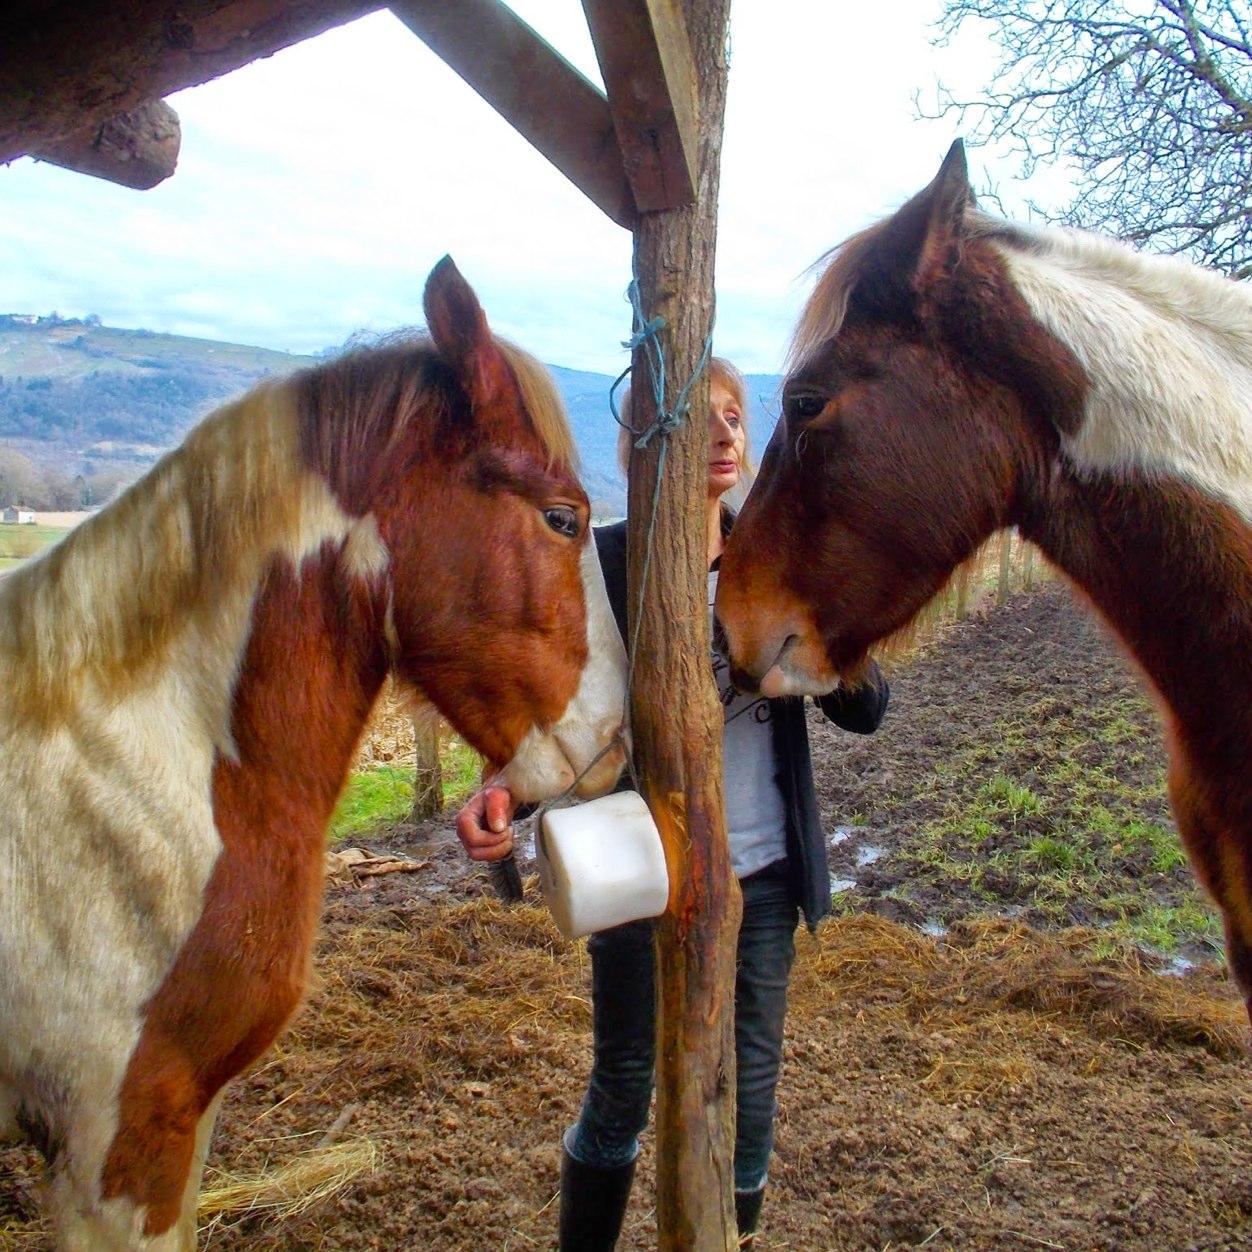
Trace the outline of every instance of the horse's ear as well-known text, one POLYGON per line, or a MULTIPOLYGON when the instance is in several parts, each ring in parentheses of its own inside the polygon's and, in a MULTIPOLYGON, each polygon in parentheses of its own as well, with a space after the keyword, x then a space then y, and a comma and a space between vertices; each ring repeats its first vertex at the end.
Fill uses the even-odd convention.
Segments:
POLYGON ((428 328, 432 339, 441 356, 453 370, 473 403, 482 404, 490 401, 508 381, 508 367, 490 332, 485 315, 474 292, 449 256, 445 256, 432 269, 425 286, 423 304, 428 328))
POLYGON ((925 232, 918 254, 913 279, 914 289, 921 292, 937 281, 950 276, 960 259, 966 232, 966 212, 974 203, 963 143, 959 138, 951 146, 936 177, 920 196, 927 209, 925 232))
POLYGON ((856 292, 857 301, 879 316, 892 316, 913 310, 917 297, 936 281, 951 273, 960 258, 965 230, 964 213, 974 200, 969 186, 963 146, 959 139, 950 149, 936 178, 924 189, 914 196, 880 227, 868 232, 856 292))

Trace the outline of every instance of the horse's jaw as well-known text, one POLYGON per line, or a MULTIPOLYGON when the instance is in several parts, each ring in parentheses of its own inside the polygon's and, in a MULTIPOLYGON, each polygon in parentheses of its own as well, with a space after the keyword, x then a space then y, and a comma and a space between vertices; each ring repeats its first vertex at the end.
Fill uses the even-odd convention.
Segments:
POLYGON ((615 785, 625 764, 628 739, 625 733, 616 733, 618 726, 586 727, 585 733, 561 736, 559 725, 550 732, 534 728, 524 737, 513 757, 492 782, 504 787, 521 803, 536 803, 563 795, 569 791, 585 799, 605 794, 615 785))
POLYGON ((611 609, 596 547, 588 536, 580 559, 587 637, 587 655, 576 690, 558 721, 548 729, 531 728, 500 775, 502 783, 521 801, 547 800, 571 789, 584 800, 601 795, 612 789, 624 767, 629 749, 629 734, 626 724, 627 655, 611 609))
POLYGON ((725 643, 734 681, 744 691, 756 691, 770 699, 792 696, 820 696, 832 691, 840 681, 840 672, 832 665, 828 649, 805 602, 780 590, 777 585, 763 584, 772 597, 770 613, 760 611, 762 581, 743 580, 746 593, 737 585, 734 594, 727 594, 727 570, 724 556, 722 577, 719 581, 716 610, 719 631, 725 643))
POLYGON ((769 700, 791 696, 822 696, 835 689, 840 680, 840 674, 830 666, 825 648, 812 636, 793 634, 786 638, 773 661, 762 676, 759 683, 759 692, 769 700))

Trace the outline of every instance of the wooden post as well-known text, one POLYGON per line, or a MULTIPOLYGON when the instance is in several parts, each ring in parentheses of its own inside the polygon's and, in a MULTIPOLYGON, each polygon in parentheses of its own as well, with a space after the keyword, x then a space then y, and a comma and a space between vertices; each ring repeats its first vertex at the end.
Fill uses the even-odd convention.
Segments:
POLYGON ((411 816, 413 821, 421 821, 437 815, 443 807, 442 778, 439 751, 442 720, 434 704, 415 710, 411 718, 415 734, 415 773, 413 802, 411 816))
POLYGON ((1033 587, 1034 575, 1034 563, 1035 549, 1033 544, 1025 542, 1024 547, 1023 586, 1026 591, 1030 591, 1033 587))
POLYGON ((1001 533, 1000 540, 999 563, 999 572, 997 594, 997 605, 1004 605, 1008 599, 1010 588, 1011 558, 1012 531, 1007 529, 1001 533))
MULTIPOLYGON (((691 391, 689 419, 670 437, 663 473, 657 482, 660 439, 632 453, 629 476, 629 584, 632 639, 639 618, 633 677, 632 720, 635 756, 647 800, 664 838, 671 879, 670 906, 658 925, 657 1189, 658 1243, 663 1252, 724 1252, 737 1246, 733 1201, 734 1087, 734 967, 741 898, 729 863, 721 790, 722 713, 711 678, 707 601, 706 496, 708 375, 702 374, 691 391), (652 556, 639 603, 648 527, 659 489, 652 556)), ((725 94, 728 0, 648 0, 687 31, 694 65, 692 115, 698 118, 695 205, 642 215, 634 234, 634 270, 640 282, 644 315, 666 319, 660 338, 667 365, 665 402, 669 406, 696 369, 712 327, 716 213, 725 94)), ((655 417, 646 351, 637 349, 632 366, 633 422, 642 429, 655 417)))
POLYGON ((251 0, 247 3, 225 3, 221 0, 126 0, 77 0, 72 4, 35 3, 19 6, 15 17, 9 14, 10 5, 0 5, 0 164, 30 152, 44 152, 91 126, 130 111, 143 102, 202 83, 381 7, 379 0, 251 0))
POLYGON ((37 159, 138 190, 149 190, 174 173, 180 148, 181 130, 179 119, 173 109, 162 100, 150 100, 130 111, 31 154, 37 159))
POLYGON ((956 580, 954 614, 955 621, 963 621, 968 615, 969 591, 971 576, 967 569, 957 576, 956 580))

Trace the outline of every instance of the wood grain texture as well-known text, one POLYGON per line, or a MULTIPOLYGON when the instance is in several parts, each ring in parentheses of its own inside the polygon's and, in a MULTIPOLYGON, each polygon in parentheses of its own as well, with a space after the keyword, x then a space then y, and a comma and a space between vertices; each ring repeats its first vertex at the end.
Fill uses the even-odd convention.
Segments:
POLYGON ((696 78, 686 26, 679 0, 583 0, 626 172, 638 208, 642 213, 689 206, 695 198, 697 131, 696 78))
POLYGON ((0 163, 46 149, 151 100, 205 82, 381 7, 377 0, 232 0, 134 0, 121 7, 112 0, 82 0, 41 11, 18 10, 20 15, 0 17, 0 163))
MULTIPOLYGON (((664 839, 672 884, 669 908, 658 926, 657 1197, 659 1248, 724 1252, 737 1246, 733 1203, 734 1087, 734 965, 742 899, 730 865, 721 794, 722 715, 711 677, 707 605, 707 375, 692 390, 690 417, 670 439, 659 495, 653 557, 639 607, 646 534, 657 477, 658 441, 632 454, 629 478, 629 562, 631 631, 639 618, 632 705, 635 754, 646 795, 664 839)), ((645 315, 666 318, 661 337, 667 361, 667 404, 696 369, 712 326, 719 161, 727 75, 725 51, 729 0, 686 0, 684 14, 696 69, 700 125, 697 150, 697 198, 690 207, 642 215, 635 236, 634 266, 640 280, 645 315)), ((636 352, 632 407, 639 427, 651 421, 654 407, 644 354, 636 352)))
POLYGON ((390 6, 395 14, 544 156, 589 197, 612 220, 630 230, 636 219, 635 204, 619 150, 608 102, 602 92, 499 0, 461 0, 455 5, 442 0, 398 0, 390 6))

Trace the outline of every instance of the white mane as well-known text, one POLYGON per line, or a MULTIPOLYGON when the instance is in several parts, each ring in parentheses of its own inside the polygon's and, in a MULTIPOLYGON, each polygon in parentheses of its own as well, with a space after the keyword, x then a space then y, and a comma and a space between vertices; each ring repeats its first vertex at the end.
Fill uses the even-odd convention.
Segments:
POLYGON ((980 216, 971 224, 998 248, 1012 279, 1036 318, 1077 356, 1094 384, 1079 434, 1064 441, 1065 451, 1080 472, 1136 471, 1182 478, 1234 506, 1244 518, 1252 520, 1252 292, 1245 286, 1175 258, 1145 255, 1105 237, 1074 231, 1009 225, 980 216))

